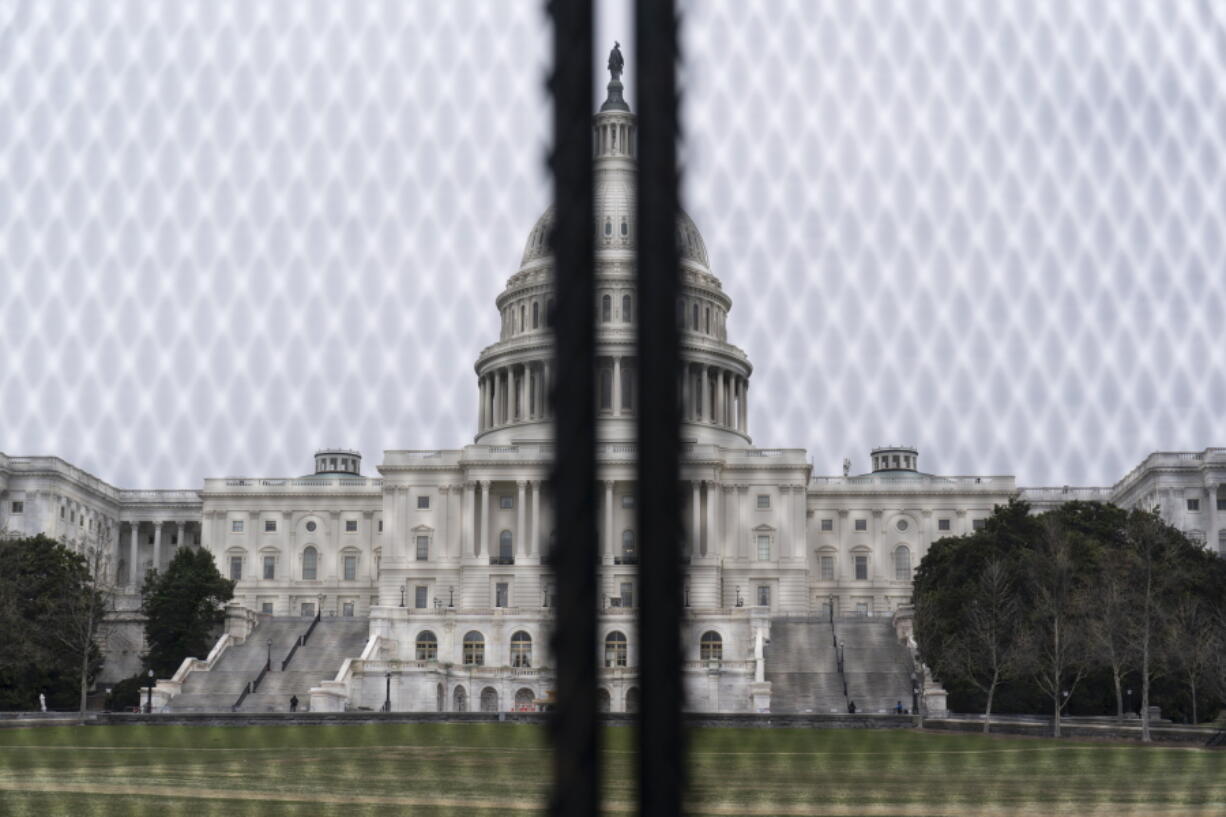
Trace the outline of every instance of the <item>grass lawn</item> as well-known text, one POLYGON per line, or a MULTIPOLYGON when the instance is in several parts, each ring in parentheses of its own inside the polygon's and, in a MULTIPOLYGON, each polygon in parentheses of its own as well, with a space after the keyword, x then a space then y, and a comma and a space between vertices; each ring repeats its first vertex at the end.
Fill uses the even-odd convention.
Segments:
MULTIPOLYGON (((15 817, 110 815, 274 816, 464 815, 541 813, 550 773, 550 756, 541 727, 506 724, 382 724, 327 726, 207 727, 146 726, 64 727, 0 730, 0 815, 15 817)), ((692 734, 690 813, 728 815, 1093 815, 1226 815, 1226 751, 868 730, 701 729, 692 734)), ((606 730, 606 805, 611 813, 632 812, 634 759, 630 729, 606 730)))

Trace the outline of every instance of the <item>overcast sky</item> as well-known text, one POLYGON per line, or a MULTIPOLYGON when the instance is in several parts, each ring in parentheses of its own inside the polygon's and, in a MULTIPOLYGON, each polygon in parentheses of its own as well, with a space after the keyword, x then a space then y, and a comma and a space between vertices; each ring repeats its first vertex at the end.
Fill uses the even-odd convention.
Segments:
MULTIPOLYGON (((517 266, 528 232, 549 199, 543 161, 550 111, 543 89, 550 43, 539 0, 465 2, 214 0, 0 3, 0 452, 58 455, 124 487, 196 487, 205 476, 303 474, 319 445, 360 447, 372 474, 384 449, 461 447, 475 429, 475 357, 499 332, 493 300, 517 266)), ((1131 2, 840 0, 706 0, 684 4, 685 201, 733 304, 728 334, 754 361, 751 430, 757 445, 807 448, 819 473, 837 473, 844 455, 865 470, 870 447, 891 441, 918 444, 924 471, 1015 474, 1021 484, 1112 484, 1151 450, 1226 446, 1226 5, 1205 0, 1135 0, 1131 2)), ((601 10, 598 67, 617 38, 627 57, 627 96, 634 105, 634 44, 624 3, 601 10)))

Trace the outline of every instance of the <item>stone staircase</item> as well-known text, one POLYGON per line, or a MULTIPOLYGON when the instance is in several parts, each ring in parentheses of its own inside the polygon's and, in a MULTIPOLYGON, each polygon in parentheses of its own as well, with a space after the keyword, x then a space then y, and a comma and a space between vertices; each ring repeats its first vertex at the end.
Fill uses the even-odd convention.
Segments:
POLYGON ((858 713, 893 712, 898 702, 909 710, 912 706, 912 691, 910 675, 913 669, 913 662, 907 648, 899 642, 892 621, 884 618, 837 618, 834 623, 835 629, 844 646, 844 668, 849 698, 856 703, 858 713))
POLYGON ((229 646, 210 671, 191 671, 185 679, 181 693, 170 700, 166 710, 173 712, 229 712, 247 683, 255 678, 265 665, 269 651, 268 642, 272 641, 271 651, 275 662, 286 654, 300 635, 309 627, 311 619, 299 617, 264 617, 243 643, 229 646))
POLYGON ((829 620, 823 617, 807 618, 779 618, 772 620, 770 642, 766 650, 765 679, 771 683, 771 712, 780 714, 846 712, 847 701, 843 693, 843 682, 838 670, 837 654, 833 645, 829 620))
MULTIPOLYGON (((322 617, 307 642, 296 650, 288 665, 282 670, 281 663, 293 645, 293 640, 280 652, 275 651, 272 671, 266 674, 257 690, 245 698, 239 710, 243 712, 288 712, 290 698, 297 695, 300 712, 309 708, 309 690, 324 681, 334 678, 346 658, 359 658, 369 637, 369 619, 352 617, 322 617)), ((309 620, 298 619, 303 633, 309 625, 309 620)), ((242 688, 241 684, 235 694, 235 699, 242 688)))

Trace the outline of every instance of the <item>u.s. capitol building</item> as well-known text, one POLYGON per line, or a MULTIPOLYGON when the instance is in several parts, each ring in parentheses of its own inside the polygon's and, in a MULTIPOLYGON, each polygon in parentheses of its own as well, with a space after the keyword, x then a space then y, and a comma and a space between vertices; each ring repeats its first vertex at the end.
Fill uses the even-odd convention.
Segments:
MULTIPOLYGON (((156 703, 170 708, 285 709, 292 694, 313 709, 496 710, 539 707, 553 686, 548 638, 555 587, 545 561, 550 549, 578 544, 556 541, 548 479, 553 452, 548 394, 554 377, 550 326, 554 308, 549 210, 531 228, 519 269, 496 299, 502 333, 476 360, 477 427, 474 442, 459 449, 384 451, 378 478, 365 477, 357 451, 319 450, 310 475, 286 478, 212 478, 193 491, 123 491, 54 457, 0 457, 0 529, 19 534, 46 533, 85 549, 104 542, 119 591, 106 675, 111 681, 135 671, 140 651, 138 587, 146 569, 165 567, 178 547, 205 547, 237 588, 218 646, 158 683, 156 703), (247 691, 270 655, 271 671, 247 691)), ((1164 518, 1211 546, 1226 549, 1226 449, 1152 454, 1111 488, 1017 488, 1012 476, 939 476, 923 472, 916 448, 891 444, 871 451, 868 473, 815 476, 803 449, 756 449, 750 435, 751 360, 728 336, 731 300, 712 271, 702 237, 687 215, 676 224, 683 272, 676 316, 681 332, 683 422, 685 675, 690 709, 726 712, 841 708, 849 697, 868 710, 911 700, 906 630, 913 571, 933 540, 971 532, 999 505, 1018 495, 1040 510, 1074 497, 1161 508, 1164 518)), ((639 535, 635 528, 635 209, 635 120, 615 80, 594 124, 596 202, 598 422, 601 701, 612 712, 636 708, 636 603, 639 535)))

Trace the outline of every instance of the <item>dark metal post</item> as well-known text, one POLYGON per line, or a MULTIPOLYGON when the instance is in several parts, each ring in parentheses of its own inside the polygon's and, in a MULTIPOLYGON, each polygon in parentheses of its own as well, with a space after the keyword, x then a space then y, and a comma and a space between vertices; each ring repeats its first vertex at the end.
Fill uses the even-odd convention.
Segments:
POLYGON ((385 698, 385 702, 383 706, 383 712, 390 712, 390 683, 392 675, 390 671, 385 673, 386 683, 385 698))
POLYGON ((596 694, 597 531, 595 517, 595 430, 594 221, 592 131, 593 8, 591 0, 550 0, 547 7, 553 23, 553 64, 549 82, 554 104, 553 141, 550 157, 556 218, 551 239, 557 300, 554 325, 557 374, 549 399, 554 406, 556 451, 551 480, 558 546, 550 548, 549 559, 556 577, 557 607, 552 643, 557 669, 557 705, 549 722, 553 745, 554 777, 549 812, 557 817, 596 817, 601 789, 598 761, 599 739, 596 694))
POLYGON ((679 360, 676 300, 679 288, 679 263, 675 224, 679 213, 677 155, 678 130, 675 73, 677 58, 677 21, 673 0, 636 0, 635 13, 639 164, 637 282, 640 311, 637 358, 638 393, 644 397, 638 419, 638 522, 642 542, 639 578, 643 590, 639 622, 641 682, 639 745, 640 813, 646 817, 680 815, 685 772, 685 747, 681 717, 682 707, 680 621, 683 613, 681 564, 679 360))
POLYGON ((147 673, 148 681, 147 696, 146 713, 152 713, 152 693, 155 682, 155 676, 154 672, 151 668, 147 673))

